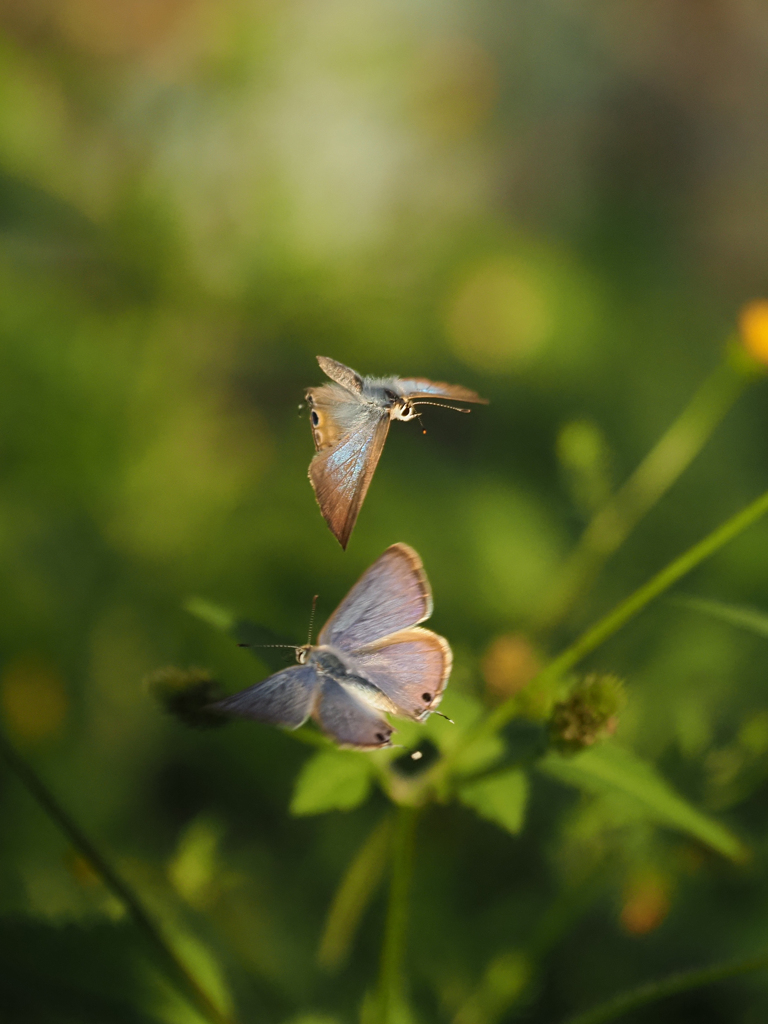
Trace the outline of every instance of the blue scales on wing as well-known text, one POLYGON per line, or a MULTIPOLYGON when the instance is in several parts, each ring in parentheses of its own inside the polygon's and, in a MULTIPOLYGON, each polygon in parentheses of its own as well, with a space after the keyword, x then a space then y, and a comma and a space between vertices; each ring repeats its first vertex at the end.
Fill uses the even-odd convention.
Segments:
POLYGON ((332 531, 345 549, 377 464, 388 432, 390 420, 388 413, 369 406, 358 405, 355 409, 354 426, 346 434, 342 430, 336 443, 317 452, 309 466, 309 475, 322 513, 332 531))
POLYGON ((390 634, 415 625, 429 617, 433 607, 430 587, 420 559, 414 549, 400 542, 388 548, 364 574, 348 593, 321 631, 317 643, 330 645, 351 653, 375 643, 390 634))
POLYGON ((269 677, 263 681, 211 705, 213 709, 225 714, 252 719, 269 724, 295 729, 306 721, 314 709, 320 687, 320 677, 312 665, 294 665, 269 677))
POLYGON ((397 705, 397 714, 420 721, 439 705, 452 668, 452 653, 448 642, 436 633, 419 627, 414 627, 397 632, 361 650, 355 651, 353 657, 354 667, 397 705))
POLYGON ((342 685, 329 677, 325 677, 317 707, 316 718, 323 731, 332 738, 341 746, 363 749, 374 749, 389 746, 393 728, 376 710, 360 700, 342 685))
POLYGON ((411 399, 426 398, 430 397, 441 398, 451 401, 462 401, 480 404, 488 404, 488 400, 482 398, 474 391, 463 386, 437 382, 424 378, 397 378, 395 382, 397 391, 403 396, 411 399))

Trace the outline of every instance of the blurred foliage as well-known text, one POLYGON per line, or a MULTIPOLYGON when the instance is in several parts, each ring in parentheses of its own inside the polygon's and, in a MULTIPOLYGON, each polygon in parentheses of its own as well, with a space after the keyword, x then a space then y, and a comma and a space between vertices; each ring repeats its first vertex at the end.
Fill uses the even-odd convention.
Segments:
MULTIPOLYGON (((584 595, 549 632, 531 630, 586 522, 643 457, 722 358, 742 304, 765 293, 768 261, 766 11, 752 0, 574 5, 563 0, 408 4, 250 0, 8 0, 0 6, 0 602, 0 706, 5 732, 135 889, 217 1005, 267 1024, 339 1024, 357 1019, 376 982, 386 915, 387 771, 394 797, 418 784, 422 762, 312 748, 279 731, 247 722, 198 732, 163 714, 142 681, 166 665, 241 690, 294 656, 237 649, 270 635, 303 644, 314 593, 321 623, 366 566, 396 540, 421 553, 435 593, 434 628, 452 641, 456 665, 443 708, 457 723, 399 724, 399 741, 429 764, 455 750, 483 710, 524 691, 543 662, 618 600, 768 485, 768 405, 758 380, 584 595), (416 374, 477 388, 492 404, 465 417, 428 409, 422 431, 396 423, 346 555, 324 527, 305 475, 312 449, 302 390, 321 381, 315 355, 333 356, 364 373, 416 374)), ((591 656, 585 670, 621 676, 629 698, 613 739, 571 757, 543 752, 545 707, 456 756, 460 800, 433 806, 418 821, 406 959, 410 1020, 481 1024, 516 1018, 547 1022, 671 969, 749 954, 768 945, 766 639, 749 628, 768 607, 768 523, 760 523, 695 572, 685 589, 709 607, 660 602, 591 656)), ((145 956, 123 909, 4 767, 0 771, 0 1016, 11 1024, 198 1022, 201 1018, 145 956)), ((758 975, 646 1008, 636 1020, 756 1023, 768 1014, 768 976, 758 975)), ((752 356, 764 357, 766 312, 759 303, 741 323, 752 356)))

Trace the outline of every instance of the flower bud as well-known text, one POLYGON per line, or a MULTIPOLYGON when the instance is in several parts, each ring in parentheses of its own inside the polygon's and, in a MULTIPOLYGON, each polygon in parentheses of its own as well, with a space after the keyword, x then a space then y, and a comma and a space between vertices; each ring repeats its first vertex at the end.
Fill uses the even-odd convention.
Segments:
POLYGON ((618 725, 618 715, 627 702, 622 681, 616 675, 595 673, 586 676, 575 686, 568 698, 556 704, 550 718, 550 735, 552 744, 563 753, 573 753, 594 744, 597 740, 613 733, 618 725))
POLYGON ((210 709, 209 705, 224 695, 219 683, 212 679, 204 670, 193 668, 185 670, 170 666, 152 673, 145 681, 148 688, 165 710, 187 726, 202 728, 218 727, 227 723, 227 718, 210 709))

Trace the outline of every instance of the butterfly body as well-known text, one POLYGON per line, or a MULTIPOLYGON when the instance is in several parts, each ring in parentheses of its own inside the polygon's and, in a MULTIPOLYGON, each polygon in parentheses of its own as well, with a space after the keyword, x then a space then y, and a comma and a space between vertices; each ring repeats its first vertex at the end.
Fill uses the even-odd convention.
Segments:
POLYGON ((297 663, 244 690, 213 705, 221 713, 244 717, 288 728, 297 728, 311 717, 337 744, 362 750, 391 746, 392 727, 381 712, 421 721, 439 705, 451 669, 452 657, 447 640, 417 625, 432 613, 431 591, 418 554, 406 545, 398 543, 387 549, 359 580, 326 623, 315 645, 296 647, 297 663))
POLYGON ((333 533, 345 548, 379 459, 392 419, 407 422, 417 417, 419 404, 430 404, 428 399, 440 398, 450 401, 486 402, 474 392, 462 387, 417 378, 363 377, 344 365, 326 357, 317 357, 321 368, 334 382, 306 390, 316 454, 310 465, 309 476, 322 513, 333 533))
POLYGON ((311 665, 321 679, 333 679, 349 691, 365 701, 371 706, 383 711, 394 714, 401 713, 398 705, 376 686, 374 682, 356 665, 354 657, 347 655, 340 649, 325 645, 298 649, 297 656, 298 663, 311 665), (302 654, 307 650, 306 657, 302 654))

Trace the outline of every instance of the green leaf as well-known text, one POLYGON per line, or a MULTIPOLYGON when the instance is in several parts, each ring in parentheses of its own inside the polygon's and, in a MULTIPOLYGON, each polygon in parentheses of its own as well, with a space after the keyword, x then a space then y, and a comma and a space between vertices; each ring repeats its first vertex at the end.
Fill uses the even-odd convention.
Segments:
POLYGON ((297 779, 289 812, 298 816, 323 813, 332 810, 350 810, 364 802, 370 791, 372 768, 369 759, 361 753, 338 750, 324 750, 311 757, 303 766, 297 779))
POLYGON ((213 627, 223 632, 231 632, 235 623, 235 617, 230 611, 203 598, 193 596, 187 599, 183 606, 185 610, 213 627))
POLYGON ((528 793, 528 779, 525 773, 518 769, 511 769, 461 786, 458 791, 459 800, 474 810, 482 817, 493 822, 513 834, 517 834, 523 826, 528 793))
MULTIPOLYGON (((421 729, 421 735, 430 738, 443 753, 450 753, 457 746, 463 745, 466 734, 484 713, 484 706, 471 695, 460 691, 448 689, 439 709, 452 720, 453 724, 435 715, 429 717, 425 725, 421 729)), ((483 735, 477 740, 462 748, 460 755, 453 761, 453 770, 456 774, 464 775, 476 772, 491 765, 501 757, 504 751, 504 741, 497 735, 483 735)), ((402 723, 398 722, 398 731, 402 723)))
POLYGON ((745 606, 734 605, 714 600, 691 597, 677 597, 672 599, 674 603, 683 607, 709 615, 727 623, 747 630, 768 639, 768 613, 763 611, 745 606))
POLYGON ((239 619, 228 609, 202 598, 194 596, 187 599, 183 606, 186 611, 217 630, 231 635, 239 645, 250 648, 253 656, 273 671, 279 671, 291 662, 291 655, 285 652, 296 649, 295 644, 270 628, 246 619, 239 619))
POLYGON ((303 1014, 298 1017, 291 1018, 289 1024, 340 1024, 339 1018, 329 1016, 322 1014, 317 1014, 312 1013, 308 1014, 303 1014))
POLYGON ((610 743, 605 743, 570 757, 551 752, 537 765, 540 771, 565 783, 595 794, 617 794, 632 805, 648 819, 692 836, 734 861, 744 861, 747 852, 739 840, 721 824, 698 810, 679 794, 648 764, 629 751, 610 743))

